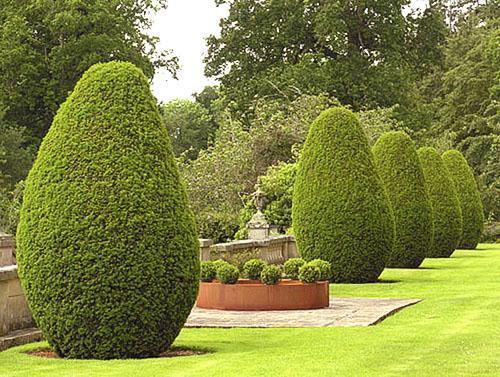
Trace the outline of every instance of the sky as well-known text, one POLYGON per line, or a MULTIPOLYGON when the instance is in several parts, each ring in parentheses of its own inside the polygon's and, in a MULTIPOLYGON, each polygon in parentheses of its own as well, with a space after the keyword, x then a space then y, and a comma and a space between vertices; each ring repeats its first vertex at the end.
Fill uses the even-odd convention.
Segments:
MULTIPOLYGON (((171 49, 179 59, 181 68, 178 73, 178 80, 173 79, 166 71, 159 71, 153 79, 153 91, 159 101, 166 102, 175 98, 190 98, 192 94, 201 91, 206 85, 215 84, 216 82, 205 77, 203 60, 206 55, 206 47, 205 38, 212 34, 218 35, 219 20, 227 15, 227 7, 216 7, 214 0, 168 0, 168 8, 157 13, 154 17, 151 33, 160 38, 158 49, 171 49)), ((412 7, 421 7, 426 5, 429 0, 412 0, 412 7)))

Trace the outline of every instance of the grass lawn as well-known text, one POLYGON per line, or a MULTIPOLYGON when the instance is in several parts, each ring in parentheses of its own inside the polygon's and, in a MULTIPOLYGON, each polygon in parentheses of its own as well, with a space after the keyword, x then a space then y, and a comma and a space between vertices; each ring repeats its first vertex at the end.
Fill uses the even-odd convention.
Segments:
POLYGON ((366 376, 500 376, 500 244, 492 245, 483 244, 473 251, 458 251, 449 259, 427 259, 419 270, 388 269, 384 271, 382 283, 358 285, 331 285, 331 295, 345 297, 376 297, 423 298, 423 302, 405 309, 376 326, 359 328, 272 329, 184 329, 176 342, 177 346, 213 349, 214 353, 198 356, 157 359, 114 361, 86 361, 45 359, 27 355, 22 352, 46 344, 38 343, 12 349, 0 353, 0 376, 84 376, 89 377, 112 376, 204 376, 241 376, 366 376))

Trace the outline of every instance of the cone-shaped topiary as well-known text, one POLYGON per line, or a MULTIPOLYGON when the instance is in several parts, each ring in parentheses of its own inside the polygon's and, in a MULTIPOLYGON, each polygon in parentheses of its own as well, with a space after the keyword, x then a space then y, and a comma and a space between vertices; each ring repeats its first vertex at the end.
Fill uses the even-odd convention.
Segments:
POLYGON ((59 111, 40 148, 39 154, 27 180, 17 237, 19 271, 33 316, 52 348, 62 357, 107 359, 114 358, 139 358, 155 356, 169 348, 181 329, 195 301, 199 283, 199 256, 194 221, 173 155, 167 131, 162 123, 146 77, 139 69, 128 63, 112 62, 93 66, 86 72, 59 111))
POLYGON ((305 260, 322 259, 331 263, 332 281, 339 282, 375 282, 384 269, 385 259, 392 248, 394 236, 394 221, 387 196, 375 168, 372 153, 366 136, 356 115, 344 108, 336 108, 325 111, 313 122, 305 143, 299 163, 294 190, 292 211, 293 227, 301 255, 305 260))
POLYGON ((482 202, 472 170, 463 155, 458 150, 450 150, 445 152, 442 156, 444 163, 448 170, 455 187, 461 208, 463 221, 463 229, 461 241, 458 247, 464 249, 475 249, 480 240, 483 231, 484 219, 483 207, 482 202))
POLYGON ((394 246, 386 262, 386 267, 399 268, 417 268, 423 261, 427 251, 432 243, 433 231, 432 210, 426 187, 423 173, 417 153, 416 147, 410 137, 403 132, 396 131, 383 134, 372 148, 377 169, 387 191, 393 210, 395 221, 395 239, 394 246))
POLYGON ((418 154, 422 167, 431 204, 433 217, 434 230, 434 234, 432 246, 427 251, 426 257, 449 257, 457 247, 461 237, 462 231, 462 217, 458 199, 456 192, 448 172, 439 154, 434 148, 428 147, 423 147, 418 150, 418 154))

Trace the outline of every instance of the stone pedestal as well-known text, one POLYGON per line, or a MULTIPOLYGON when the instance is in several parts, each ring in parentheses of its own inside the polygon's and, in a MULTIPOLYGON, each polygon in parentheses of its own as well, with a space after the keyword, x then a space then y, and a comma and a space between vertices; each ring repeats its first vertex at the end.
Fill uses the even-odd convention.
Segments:
POLYGON ((268 238, 270 235, 270 230, 271 228, 264 215, 259 209, 258 211, 247 224, 248 234, 248 239, 253 240, 259 240, 268 238))

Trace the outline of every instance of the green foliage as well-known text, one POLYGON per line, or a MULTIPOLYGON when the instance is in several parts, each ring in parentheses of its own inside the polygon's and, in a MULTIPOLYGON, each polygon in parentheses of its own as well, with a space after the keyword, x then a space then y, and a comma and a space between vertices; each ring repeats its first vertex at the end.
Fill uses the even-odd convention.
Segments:
POLYGON ((393 268, 417 268, 425 258, 427 250, 431 247, 433 235, 433 224, 431 203, 426 189, 424 176, 415 145, 408 135, 403 132, 397 131, 383 134, 372 149, 377 170, 385 186, 393 210, 395 221, 395 239, 394 246, 386 261, 386 266, 393 268))
POLYGON ((23 198, 24 181, 21 181, 16 184, 13 191, 7 191, 4 187, 0 187, 0 231, 14 235, 16 231, 19 221, 19 216, 23 198))
POLYGON ((155 100, 150 91, 148 80, 141 71, 130 63, 113 62, 93 66, 81 79, 68 99, 61 107, 41 147, 34 165, 27 179, 17 236, 19 273, 33 315, 49 343, 59 355, 71 358, 94 358, 99 359, 153 357, 169 348, 179 333, 195 301, 199 283, 199 248, 194 221, 175 162, 166 128, 162 124, 155 100))
POLYGON ((275 285, 281 280, 282 272, 281 268, 275 265, 268 265, 263 268, 263 269, 260 276, 260 279, 264 284, 269 285, 275 285))
POLYGON ((206 74, 221 79, 228 101, 233 101, 238 111, 248 112, 253 98, 295 98, 301 94, 312 94, 327 93, 358 110, 362 108, 385 107, 407 101, 412 78, 406 60, 409 25, 403 14, 403 7, 408 4, 406 0, 384 0, 368 2, 332 1, 313 0, 309 1, 286 1, 220 0, 219 4, 228 4, 229 15, 221 21, 220 36, 208 37, 208 56, 206 60, 206 74))
POLYGON ((309 262, 302 266, 299 270, 299 280, 306 283, 314 283, 320 280, 321 276, 321 269, 315 264, 313 264, 309 262))
POLYGON ((216 270, 220 269, 218 268, 220 267, 230 265, 230 263, 224 260, 220 259, 213 261, 213 265, 214 265, 216 270))
POLYGON ((262 270, 266 267, 267 263, 265 261, 258 259, 251 259, 245 263, 243 268, 244 274, 246 277, 252 280, 257 280, 260 278, 262 270))
POLYGON ((332 266, 332 280, 336 282, 367 282, 376 281, 384 267, 386 257, 392 248, 394 237, 394 222, 387 196, 375 168, 372 154, 365 134, 356 116, 351 111, 341 108, 324 111, 313 123, 303 149, 298 169, 293 198, 293 227, 301 256, 307 260, 319 258, 330 262, 332 266))
POLYGON ((332 275, 331 270, 331 265, 329 262, 319 259, 315 259, 307 263, 309 264, 309 265, 318 267, 320 270, 320 276, 318 280, 322 281, 326 281, 330 279, 332 275))
POLYGON ((0 170, 3 176, 3 184, 6 189, 11 190, 15 187, 18 182, 26 178, 28 172, 32 165, 34 158, 34 152, 32 147, 25 147, 28 143, 28 139, 25 134, 25 130, 21 128, 16 128, 5 123, 4 124, 0 118, 0 148, 3 152, 0 162, 0 170))
POLYGON ((211 261, 202 261, 200 265, 200 280, 203 282, 209 282, 213 281, 216 277, 217 269, 215 263, 211 261))
POLYGON ((462 235, 460 243, 458 247, 462 249, 475 249, 481 238, 484 224, 484 219, 483 208, 479 191, 471 169, 464 157, 458 150, 451 150, 443 153, 442 158, 451 178, 456 190, 460 204, 463 222, 462 235))
POLYGON ((210 114, 208 110, 198 103, 187 99, 177 99, 169 102, 161 106, 161 113, 165 124, 169 132, 173 147, 174 154, 178 156, 182 155, 186 158, 191 159, 195 159, 201 149, 206 149, 208 143, 214 136, 217 126, 210 114))
MULTIPOLYGON (((201 236, 223 242, 233 238, 241 222, 246 223, 252 215, 250 211, 247 221, 240 220, 240 213, 245 203, 245 197, 254 192, 258 177, 266 172, 269 167, 283 161, 293 160, 292 146, 303 142, 311 121, 333 102, 324 96, 303 96, 292 102, 274 101, 258 101, 255 105, 255 114, 251 129, 247 128, 243 122, 232 118, 227 110, 221 111, 217 117, 220 126, 216 133, 214 142, 206 150, 202 150, 196 160, 180 162, 181 173, 187 184, 189 196, 201 236)), ((248 210, 252 206, 247 200, 248 210)))
POLYGON ((89 0, 67 1, 39 0, 19 0, 17 1, 2 1, 0 5, 0 107, 4 106, 6 110, 5 118, 8 123, 25 127, 33 137, 40 139, 45 135, 59 106, 67 97, 82 74, 95 63, 116 60, 130 61, 142 69, 148 78, 152 78, 156 68, 165 67, 174 75, 178 66, 177 59, 170 56, 168 51, 158 52, 156 48, 158 40, 147 32, 151 25, 150 16, 156 9, 166 6, 166 0, 89 0))
POLYGON ((284 272, 287 277, 293 280, 297 280, 299 275, 299 269, 307 262, 301 258, 292 258, 287 260, 284 264, 284 272))
POLYGON ((216 276, 217 280, 224 284, 236 284, 239 278, 240 274, 238 268, 232 265, 228 264, 222 264, 217 267, 217 269, 216 276))
POLYGON ((428 249, 426 257, 449 257, 459 245, 462 233, 462 216, 459 202, 455 188, 441 157, 435 149, 430 147, 423 147, 417 150, 422 167, 431 204, 434 229, 433 245, 428 249))

